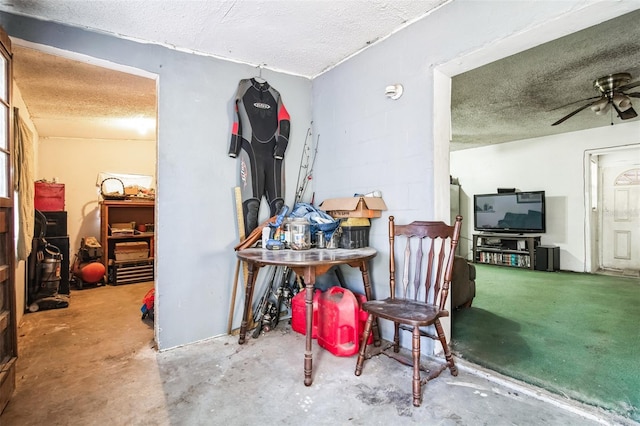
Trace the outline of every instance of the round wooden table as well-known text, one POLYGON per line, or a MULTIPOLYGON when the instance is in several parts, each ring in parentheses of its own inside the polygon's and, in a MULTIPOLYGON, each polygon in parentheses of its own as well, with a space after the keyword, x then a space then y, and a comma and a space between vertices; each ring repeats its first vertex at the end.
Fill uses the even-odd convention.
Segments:
MULTIPOLYGON (((246 287, 244 309, 239 338, 239 344, 244 344, 253 297, 254 286, 259 268, 269 265, 287 267, 303 279, 305 284, 306 322, 306 342, 304 358, 304 384, 309 387, 312 383, 312 327, 313 305, 313 291, 317 276, 324 274, 333 266, 346 264, 360 269, 363 280, 365 293, 367 300, 372 300, 371 287, 367 262, 377 255, 377 251, 369 247, 354 249, 267 250, 260 248, 251 248, 237 251, 238 258, 246 262, 248 266, 248 276, 246 287)), ((375 345, 380 345, 379 332, 376 322, 373 326, 375 345)))

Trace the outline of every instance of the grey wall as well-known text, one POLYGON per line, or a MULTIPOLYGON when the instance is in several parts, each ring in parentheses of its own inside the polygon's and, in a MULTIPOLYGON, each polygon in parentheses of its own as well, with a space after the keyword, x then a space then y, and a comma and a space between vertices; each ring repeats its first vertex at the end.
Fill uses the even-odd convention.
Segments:
MULTIPOLYGON (((227 156, 232 120, 232 102, 239 80, 258 74, 253 67, 130 41, 56 24, 8 14, 0 12, 0 24, 11 37, 86 55, 158 74, 159 119, 157 181, 156 305, 157 309, 156 333, 159 349, 165 349, 226 333, 230 297, 236 260, 233 248, 238 238, 233 190, 236 183, 236 160, 227 156)), ((263 70, 262 74, 281 94, 291 116, 292 130, 289 149, 286 154, 287 202, 291 203, 304 139, 311 120, 311 82, 307 79, 263 70)), ((97 176, 86 176, 92 183, 97 176)), ((239 325, 239 312, 235 322, 239 325)))

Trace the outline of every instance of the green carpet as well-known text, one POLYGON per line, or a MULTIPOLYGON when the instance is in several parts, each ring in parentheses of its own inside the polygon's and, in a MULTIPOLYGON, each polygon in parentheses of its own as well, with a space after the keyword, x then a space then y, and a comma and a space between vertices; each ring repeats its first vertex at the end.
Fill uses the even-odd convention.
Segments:
POLYGON ((544 272, 477 264, 476 296, 472 308, 454 311, 452 325, 452 348, 457 355, 469 361, 558 394, 612 411, 640 422, 640 279, 562 272, 544 272))

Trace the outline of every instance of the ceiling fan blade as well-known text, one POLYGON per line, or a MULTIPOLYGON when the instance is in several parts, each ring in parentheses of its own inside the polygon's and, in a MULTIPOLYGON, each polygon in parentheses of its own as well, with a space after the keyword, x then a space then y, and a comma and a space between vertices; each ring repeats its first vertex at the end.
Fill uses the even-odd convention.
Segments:
POLYGON ((592 100, 599 99, 603 96, 597 96, 589 98, 579 100, 554 108, 548 111, 553 111, 567 107, 581 102, 591 101, 592 100))
POLYGON ((550 126, 555 126, 565 121, 583 110, 588 108, 595 104, 596 103, 602 98, 598 97, 598 100, 595 101, 587 104, 570 113, 554 123, 550 126))
POLYGON ((631 108, 624 113, 629 114, 633 114, 633 115, 627 118, 624 119, 633 118, 634 118, 638 116, 638 115, 634 109, 632 108, 631 108))
POLYGON ((618 116, 621 120, 625 120, 634 118, 638 116, 637 112, 632 108, 630 108, 624 111, 621 111, 612 101, 612 104, 618 115, 618 116))
POLYGON ((617 88, 616 91, 622 91, 636 87, 640 86, 640 81, 636 81, 638 82, 631 83, 617 88))
POLYGON ((631 93, 625 94, 626 96, 631 97, 640 98, 640 92, 633 92, 635 93, 631 93))

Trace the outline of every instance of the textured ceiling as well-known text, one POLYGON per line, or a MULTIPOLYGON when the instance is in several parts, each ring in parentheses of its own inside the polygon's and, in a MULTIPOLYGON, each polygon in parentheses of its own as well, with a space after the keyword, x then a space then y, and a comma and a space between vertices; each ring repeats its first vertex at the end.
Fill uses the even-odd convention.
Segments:
MULTIPOLYGON (((0 0, 0 10, 12 13, 84 28, 142 42, 149 42, 199 54, 204 54, 311 78, 423 16, 449 0, 347 0, 260 0, 188 1, 164 0, 108 1, 30 0, 0 0)), ((14 44, 14 76, 37 129, 40 137, 127 139, 155 139, 155 132, 139 133, 122 117, 155 117, 155 81, 39 52, 14 44)))
MULTIPOLYGON (((310 77, 318 74, 417 19, 447 1, 333 1, 262 0, 258 1, 104 1, 0 0, 1 10, 82 27, 131 39, 162 44, 192 52, 210 55, 310 77)), ((560 125, 551 127, 552 123, 584 104, 577 101, 596 96, 592 80, 611 73, 630 72, 635 83, 640 79, 640 9, 625 15, 454 77, 452 81, 452 150, 542 136, 620 123, 614 115, 598 116, 586 109, 560 125)), ((155 135, 123 135, 121 127, 113 134, 115 119, 124 116, 155 117, 155 81, 45 54, 18 46, 14 57, 16 80, 41 137, 93 137, 86 133, 92 129, 104 138, 151 138, 155 135), (66 120, 74 120, 74 126, 63 125, 66 120)), ((640 113, 640 99, 635 98, 636 108, 640 113)))
MULTIPOLYGON (((589 102, 577 102, 599 95, 592 85, 595 79, 609 74, 626 72, 632 75, 632 82, 640 82, 640 9, 616 18, 461 74, 452 78, 452 121, 453 135, 452 150, 532 138, 616 124, 623 122, 614 113, 598 116, 588 108, 553 128, 551 124, 589 102)), ((634 109, 640 114, 640 99, 636 97, 634 109)), ((628 92, 640 92, 639 86, 628 92)))
POLYGON ((14 77, 40 137, 52 137, 102 139, 155 139, 156 97, 156 84, 154 80, 123 72, 111 70, 90 64, 44 53, 40 51, 14 45, 14 77))
POLYGON ((66 0, 0 0, 0 7, 5 11, 86 28, 136 40, 161 44, 175 48, 266 67, 311 78, 360 50, 424 15, 429 11, 449 0, 268 0, 217 0, 213 1, 139 0, 98 0, 88 1, 66 0))

